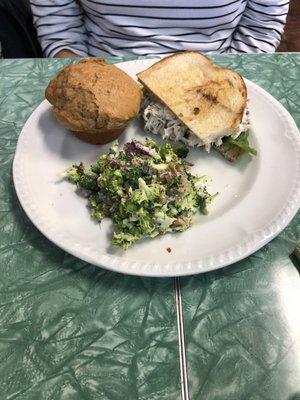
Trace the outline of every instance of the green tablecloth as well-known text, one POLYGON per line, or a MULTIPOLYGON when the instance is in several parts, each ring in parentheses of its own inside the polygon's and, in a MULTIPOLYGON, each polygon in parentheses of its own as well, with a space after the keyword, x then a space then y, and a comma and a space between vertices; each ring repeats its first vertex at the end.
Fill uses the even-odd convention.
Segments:
MULTIPOLYGON (((53 245, 35 229, 20 207, 13 188, 11 167, 18 135, 25 121, 33 110, 43 99, 44 89, 50 79, 68 60, 0 60, 0 332, 0 399, 57 400, 93 399, 108 400, 141 399, 180 399, 180 378, 173 279, 147 279, 125 276, 105 271, 74 258, 53 245)), ((184 316, 189 391, 191 400, 294 400, 300 396, 300 282, 299 273, 288 257, 299 238, 300 219, 298 215, 278 237, 254 255, 226 269, 181 280, 184 316)), ((246 77, 262 86, 280 101, 300 125, 300 54, 257 55, 215 56, 218 63, 235 68, 246 77)))

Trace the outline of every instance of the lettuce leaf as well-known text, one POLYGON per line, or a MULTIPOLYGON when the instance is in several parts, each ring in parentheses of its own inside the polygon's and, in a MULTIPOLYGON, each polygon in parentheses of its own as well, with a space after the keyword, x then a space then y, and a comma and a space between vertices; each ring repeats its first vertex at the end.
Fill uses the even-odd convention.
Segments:
POLYGON ((219 146, 214 146, 215 149, 226 159, 231 162, 236 162, 239 157, 245 152, 251 156, 257 155, 257 151, 250 147, 248 139, 249 131, 243 131, 236 140, 231 137, 227 137, 223 139, 223 143, 219 146))
POLYGON ((238 147, 244 151, 246 153, 252 156, 256 156, 257 155, 257 151, 253 148, 250 145, 248 139, 249 135, 249 131, 244 131, 237 137, 239 138, 234 139, 231 137, 229 137, 225 139, 226 143, 229 143, 238 147))

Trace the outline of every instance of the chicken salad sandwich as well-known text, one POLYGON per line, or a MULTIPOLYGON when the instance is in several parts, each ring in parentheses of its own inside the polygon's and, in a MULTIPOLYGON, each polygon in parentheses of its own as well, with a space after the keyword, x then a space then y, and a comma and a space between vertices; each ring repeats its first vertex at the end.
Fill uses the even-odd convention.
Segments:
POLYGON ((217 66, 208 58, 200 53, 192 51, 173 54, 163 59, 138 74, 138 79, 143 86, 144 96, 142 107, 142 115, 145 125, 145 131, 151 133, 160 135, 165 139, 182 142, 192 147, 197 146, 204 146, 207 151, 212 147, 216 149, 229 161, 236 161, 241 154, 246 152, 251 155, 255 155, 256 151, 250 147, 248 140, 250 122, 247 104, 247 90, 244 80, 236 71, 226 68, 217 66))

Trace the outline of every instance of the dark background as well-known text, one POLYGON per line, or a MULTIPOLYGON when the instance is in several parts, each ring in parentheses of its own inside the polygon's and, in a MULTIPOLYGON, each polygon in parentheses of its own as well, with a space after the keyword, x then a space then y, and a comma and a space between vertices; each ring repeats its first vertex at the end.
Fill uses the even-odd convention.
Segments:
POLYGON ((282 41, 277 51, 282 52, 300 52, 300 0, 290 0, 290 7, 284 34, 282 38, 282 41))

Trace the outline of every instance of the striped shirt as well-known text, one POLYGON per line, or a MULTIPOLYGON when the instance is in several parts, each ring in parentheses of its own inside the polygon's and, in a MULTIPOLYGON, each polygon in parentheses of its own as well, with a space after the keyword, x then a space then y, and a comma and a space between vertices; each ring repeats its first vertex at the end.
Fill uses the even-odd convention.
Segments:
POLYGON ((51 0, 30 0, 35 25, 37 29, 39 39, 45 56, 52 57, 61 50, 66 49, 71 50, 79 56, 92 56, 103 57, 107 56, 146 55, 165 54, 183 50, 196 50, 207 53, 214 52, 221 53, 254 52, 273 52, 278 46, 284 27, 289 6, 289 0, 127 0, 51 0))

